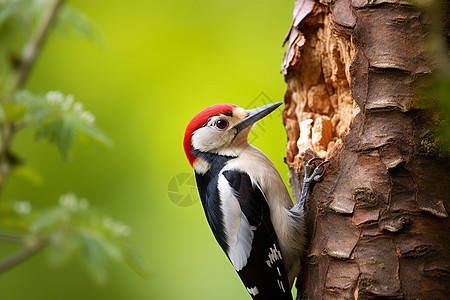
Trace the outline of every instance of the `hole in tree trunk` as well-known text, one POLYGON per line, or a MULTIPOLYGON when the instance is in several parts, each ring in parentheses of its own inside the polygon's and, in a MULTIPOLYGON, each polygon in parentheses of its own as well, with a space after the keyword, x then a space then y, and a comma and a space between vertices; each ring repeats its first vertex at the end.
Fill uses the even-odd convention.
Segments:
POLYGON ((305 152, 310 149, 318 156, 325 159, 334 147, 342 143, 343 136, 348 132, 349 126, 354 117, 359 111, 357 104, 352 98, 349 85, 350 80, 349 67, 354 53, 349 37, 341 27, 337 28, 332 20, 332 14, 328 8, 323 6, 317 6, 302 22, 299 29, 290 33, 292 42, 292 34, 297 35, 294 42, 288 46, 285 59, 289 57, 289 66, 285 69, 287 88, 285 96, 286 107, 283 114, 288 139, 286 163, 291 167, 297 167, 303 165, 301 162, 305 152))

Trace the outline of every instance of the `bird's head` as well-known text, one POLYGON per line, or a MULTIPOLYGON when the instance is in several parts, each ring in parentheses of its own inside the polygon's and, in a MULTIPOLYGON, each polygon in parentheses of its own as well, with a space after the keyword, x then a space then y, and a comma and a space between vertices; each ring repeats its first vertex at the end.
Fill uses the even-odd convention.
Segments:
POLYGON ((252 126, 259 120, 266 116, 282 104, 282 102, 278 102, 247 110, 232 104, 219 104, 211 106, 199 112, 189 123, 186 129, 184 139, 184 149, 187 157, 191 165, 195 167, 196 160, 198 160, 197 152, 211 153, 228 156, 238 156, 240 151, 248 144, 247 138, 252 126))

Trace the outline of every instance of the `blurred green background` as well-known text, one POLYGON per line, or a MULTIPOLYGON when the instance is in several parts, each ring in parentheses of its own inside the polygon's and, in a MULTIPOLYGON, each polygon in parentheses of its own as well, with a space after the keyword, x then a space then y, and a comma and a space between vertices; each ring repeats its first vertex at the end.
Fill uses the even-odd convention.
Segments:
MULTIPOLYGON (((97 42, 89 41, 72 32, 52 32, 32 72, 26 87, 34 93, 44 93, 50 90, 60 90, 66 94, 71 94, 96 116, 97 124, 114 142, 113 148, 96 144, 86 148, 77 144, 72 151, 72 159, 67 163, 63 163, 53 147, 44 142, 35 143, 31 131, 20 132, 13 144, 14 151, 26 158, 28 164, 40 174, 42 182, 32 183, 18 176, 11 176, 2 196, 6 199, 30 200, 34 207, 47 207, 55 204, 61 194, 72 191, 133 228, 132 241, 148 259, 152 274, 151 281, 145 281, 124 265, 114 265, 110 270, 109 280, 101 285, 94 282, 76 259, 58 267, 50 265, 46 251, 0 275, 0 298, 5 300, 48 299, 250 299, 233 268, 215 241, 206 222, 201 204, 177 205, 168 196, 170 180, 193 174, 183 152, 182 141, 186 125, 199 110, 216 103, 231 102, 243 107, 254 107, 283 99, 285 84, 279 68, 283 54, 282 40, 290 25, 294 1, 219 1, 215 0, 171 1, 136 0, 126 1, 102 1, 79 0, 67 2, 85 14, 103 35, 97 42)), ((263 150, 275 163, 286 182, 288 169, 283 162, 286 139, 280 110, 255 128, 251 136, 254 145, 263 150)), ((190 187, 183 186, 178 193, 191 193, 190 187)))

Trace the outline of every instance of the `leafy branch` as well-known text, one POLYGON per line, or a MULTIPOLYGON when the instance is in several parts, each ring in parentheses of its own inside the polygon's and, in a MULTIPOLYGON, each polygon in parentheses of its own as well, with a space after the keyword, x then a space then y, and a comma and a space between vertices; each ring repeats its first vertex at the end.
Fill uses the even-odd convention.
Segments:
MULTIPOLYGON (((62 0, 37 1, 27 0, 7 0, 0 3, 0 30, 14 26, 2 26, 15 18, 28 20, 27 24, 32 24, 18 56, 9 55, 9 68, 0 79, 0 193, 3 188, 9 175, 20 165, 24 164, 23 160, 10 149, 15 135, 22 129, 27 128, 34 130, 36 140, 45 140, 55 146, 62 159, 67 161, 70 156, 70 150, 75 141, 97 141, 109 145, 113 142, 95 125, 95 116, 71 95, 65 95, 57 90, 38 95, 23 89, 32 68, 56 20, 60 21, 62 15, 78 24, 84 33, 90 28, 82 14, 77 13, 62 0), (32 22, 36 15, 38 22, 32 22)), ((125 262, 144 278, 149 278, 149 269, 145 259, 139 251, 132 246, 128 240, 132 230, 128 225, 116 220, 99 210, 91 207, 87 199, 79 198, 71 192, 60 196, 58 205, 45 209, 33 209, 31 202, 0 199, 0 243, 8 243, 20 245, 21 249, 0 260, 0 274, 25 261, 43 249, 49 249, 52 259, 61 262, 66 261, 75 254, 81 254, 88 270, 99 281, 105 281, 108 264, 112 262, 125 262)), ((0 45, 0 50, 4 47, 9 45, 0 45)))
POLYGON ((44 210, 33 210, 30 202, 12 200, 0 206, 1 225, 8 224, 10 228, 22 229, 27 234, 22 236, 0 233, 0 240, 23 245, 23 249, 0 261, 0 273, 27 259, 48 245, 52 252, 51 256, 54 262, 63 262, 69 259, 75 253, 83 253, 86 266, 96 280, 103 282, 106 278, 108 262, 125 262, 144 278, 149 278, 149 270, 144 257, 138 250, 133 248, 127 239, 131 234, 131 229, 128 225, 116 220, 96 209, 91 207, 87 199, 77 197, 72 192, 60 196, 58 205, 44 210))
MULTIPOLYGON (((0 273, 1 273, 31 257, 31 256, 35 254, 45 246, 47 245, 47 241, 43 239, 41 239, 14 254, 0 262, 0 273)), ((19 237, 12 237, 11 235, 11 238, 20 239, 19 237)))
POLYGON ((37 27, 34 33, 30 37, 28 41, 24 46, 22 50, 21 56, 17 62, 15 67, 14 80, 12 87, 16 89, 22 88, 39 53, 48 35, 48 33, 61 5, 63 4, 64 0, 54 0, 44 12, 40 22, 37 27))
MULTIPOLYGON (((23 87, 34 63, 40 52, 50 30, 52 24, 64 0, 53 0, 50 4, 44 11, 36 28, 29 36, 28 40, 24 44, 19 57, 12 55, 9 62, 13 70, 10 70, 11 78, 2 83, 3 88, 1 101, 2 107, 0 125, 0 192, 5 182, 6 178, 19 163, 19 159, 11 152, 10 147, 14 134, 19 130, 23 128, 25 124, 15 124, 11 118, 17 114, 17 109, 8 105, 14 92, 23 87)), ((3 12, 3 18, 0 19, 3 25, 9 17, 11 18, 25 7, 21 5, 27 5, 26 1, 20 1, 16 4, 15 1, 6 1, 1 8, 3 12)))
POLYGON ((14 102, 16 114, 13 118, 17 118, 14 123, 16 128, 21 128, 27 126, 35 129, 35 134, 36 140, 43 139, 56 146, 58 151, 64 160, 68 160, 70 149, 77 135, 81 138, 87 137, 109 145, 113 143, 95 124, 95 117, 90 111, 86 110, 81 102, 75 102, 73 95, 64 95, 58 91, 51 91, 43 95, 34 95, 27 91, 22 91, 14 94, 14 102))

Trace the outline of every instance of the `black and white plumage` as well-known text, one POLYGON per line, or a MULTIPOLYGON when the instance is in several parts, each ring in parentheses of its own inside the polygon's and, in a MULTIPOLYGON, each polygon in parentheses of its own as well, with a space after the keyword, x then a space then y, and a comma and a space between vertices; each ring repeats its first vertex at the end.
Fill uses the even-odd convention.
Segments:
MULTIPOLYGON (((304 253, 305 243, 305 233, 302 201, 294 205, 281 177, 270 159, 261 151, 248 143, 247 138, 253 124, 277 108, 282 103, 274 103, 248 111, 231 104, 221 104, 210 107, 197 114, 190 122, 185 132, 184 146, 187 157, 194 168, 199 192, 207 220, 217 241, 228 257, 251 296, 255 299, 292 299, 291 292, 292 283, 301 270, 301 259, 304 253)), ((317 180, 324 174, 315 173, 308 179, 317 180)))

